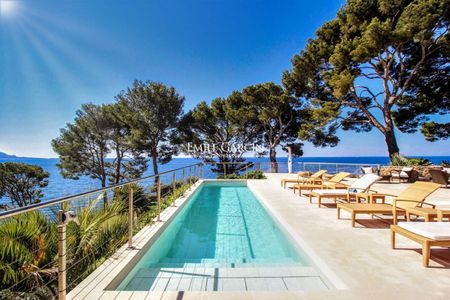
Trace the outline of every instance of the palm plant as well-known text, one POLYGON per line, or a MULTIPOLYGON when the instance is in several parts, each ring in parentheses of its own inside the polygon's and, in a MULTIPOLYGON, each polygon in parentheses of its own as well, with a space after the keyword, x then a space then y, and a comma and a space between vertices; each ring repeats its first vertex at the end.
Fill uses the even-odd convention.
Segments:
MULTIPOLYGON (((38 212, 31 212, 6 220, 0 224, 0 286, 1 289, 8 289, 12 292, 32 291, 43 290, 42 286, 48 286, 49 281, 54 283, 57 273, 56 263, 57 245, 56 226, 48 221, 44 215, 38 212)), ((49 290, 53 290, 51 286, 49 290)))
POLYGON ((126 241, 127 225, 127 216, 124 212, 125 210, 124 203, 120 201, 112 201, 100 209, 98 204, 103 195, 100 195, 97 199, 91 200, 87 206, 78 210, 76 213, 79 225, 73 222, 68 224, 67 231, 68 271, 68 282, 71 287, 83 279, 108 257, 106 256, 114 251, 126 241))

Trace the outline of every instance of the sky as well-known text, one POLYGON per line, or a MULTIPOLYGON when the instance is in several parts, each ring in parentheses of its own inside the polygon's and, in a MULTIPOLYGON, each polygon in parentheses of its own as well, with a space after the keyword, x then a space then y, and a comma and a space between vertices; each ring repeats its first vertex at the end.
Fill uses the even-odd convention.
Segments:
MULTIPOLYGON (((270 81, 280 83, 282 72, 291 67, 290 59, 302 49, 320 25, 333 18, 344 1, 338 0, 293 1, 231 0, 56 0, 0 0, 0 151, 20 156, 37 157, 57 157, 50 145, 51 140, 59 135, 59 130, 74 119, 76 110, 84 103, 109 103, 114 101, 114 96, 131 85, 134 79, 158 81, 175 87, 186 99, 185 112, 200 102, 228 96, 233 90, 239 90, 249 85, 270 81)), ((340 132, 341 143, 335 148, 316 148, 306 142, 304 149, 305 156, 386 156, 387 152, 382 135, 374 129, 371 133, 340 132)), ((407 155, 449 155, 450 141, 426 142, 420 134, 397 134, 401 152, 407 155)))

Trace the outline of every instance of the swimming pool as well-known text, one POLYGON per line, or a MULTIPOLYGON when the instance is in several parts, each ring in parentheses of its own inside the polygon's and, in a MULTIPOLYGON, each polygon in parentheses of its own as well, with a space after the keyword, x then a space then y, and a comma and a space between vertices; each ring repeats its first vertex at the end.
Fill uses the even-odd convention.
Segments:
POLYGON ((218 290, 218 278, 230 278, 229 274, 234 272, 234 279, 241 278, 245 289, 249 286, 250 278, 260 278, 263 268, 269 276, 280 278, 286 287, 284 277, 290 279, 299 277, 315 289, 327 289, 326 285, 302 253, 288 238, 273 219, 262 206, 245 182, 210 181, 212 182, 203 182, 187 203, 118 286, 117 290, 182 290, 188 288, 179 286, 182 278, 189 280, 188 289, 193 290, 192 286, 195 279, 202 279, 199 290, 208 289, 207 279, 212 278, 215 283, 211 286, 213 290, 218 290), (170 278, 178 278, 176 288, 170 287, 170 278), (295 269, 300 276, 296 276, 295 269), (165 278, 162 285, 161 278, 165 278))

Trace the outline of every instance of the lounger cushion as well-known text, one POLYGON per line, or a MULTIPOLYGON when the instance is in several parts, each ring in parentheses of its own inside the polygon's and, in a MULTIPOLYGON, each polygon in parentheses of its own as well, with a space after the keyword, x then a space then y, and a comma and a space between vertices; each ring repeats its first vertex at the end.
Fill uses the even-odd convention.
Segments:
POLYGON ((373 174, 366 174, 364 175, 360 178, 355 181, 351 184, 350 189, 359 190, 365 190, 367 189, 374 184, 377 180, 381 179, 381 177, 376 174, 372 173, 373 174))
POLYGON ((450 222, 399 222, 399 226, 406 230, 433 240, 450 240, 450 222))
POLYGON ((358 179, 354 181, 348 189, 349 190, 343 189, 333 189, 325 190, 327 189, 319 190, 313 190, 313 192, 317 194, 322 196, 331 195, 347 195, 347 193, 351 193, 351 194, 365 191, 366 190, 375 182, 380 179, 382 178, 375 174, 365 174, 365 175, 358 179))
POLYGON ((363 167, 361 168, 364 174, 370 174, 374 173, 374 171, 372 167, 363 167))

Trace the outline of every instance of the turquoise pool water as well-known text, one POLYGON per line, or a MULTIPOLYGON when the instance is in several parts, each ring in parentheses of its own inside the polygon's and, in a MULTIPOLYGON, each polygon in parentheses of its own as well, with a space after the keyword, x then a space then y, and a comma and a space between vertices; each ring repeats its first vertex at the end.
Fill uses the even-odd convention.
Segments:
POLYGON ((235 268, 289 264, 299 266, 307 266, 308 264, 255 197, 245 182, 204 182, 188 202, 141 259, 119 286, 119 290, 133 289, 129 284, 135 275, 143 269, 151 269, 168 267, 173 268, 181 268, 187 264, 191 265, 203 265, 207 267, 224 268, 235 268))

